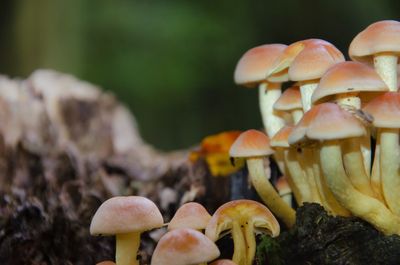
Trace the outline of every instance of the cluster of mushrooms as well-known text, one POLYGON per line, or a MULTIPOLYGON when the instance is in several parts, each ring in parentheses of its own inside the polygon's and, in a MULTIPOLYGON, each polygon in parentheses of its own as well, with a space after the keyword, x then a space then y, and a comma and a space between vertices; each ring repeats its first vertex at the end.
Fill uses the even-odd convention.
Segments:
MULTIPOLYGON (((226 261, 216 261, 211 264, 225 264, 252 265, 255 253, 255 231, 263 231, 272 236, 278 236, 280 228, 278 223, 268 208, 289 228, 295 224, 295 211, 291 204, 291 198, 284 197, 292 191, 298 206, 308 201, 320 204, 331 214, 337 216, 356 216, 368 222, 386 235, 400 234, 400 148, 399 144, 400 106, 398 54, 400 54, 400 22, 387 20, 374 23, 358 34, 350 44, 349 55, 352 61, 345 61, 344 55, 331 43, 318 39, 309 39, 296 42, 288 46, 281 44, 269 44, 256 47, 246 52, 238 62, 234 77, 236 84, 252 87, 258 86, 260 107, 266 134, 256 130, 249 130, 241 134, 232 145, 229 153, 232 158, 246 161, 251 183, 267 207, 255 201, 239 200, 223 204, 211 217, 201 205, 190 203, 182 205, 168 225, 168 232, 161 237, 152 257, 151 265, 166 264, 206 264, 219 256, 219 251, 214 242, 227 233, 231 233, 234 244, 233 264, 226 261), (274 187, 269 181, 269 156, 276 161, 282 174, 274 187), (286 82, 291 85, 282 91, 282 84, 286 82)), ((115 234, 117 238, 116 264, 120 265, 137 264, 136 257, 141 232, 165 225, 156 206, 145 198, 132 196, 112 198, 104 203, 92 219, 91 234, 115 234), (142 204, 150 208, 142 208, 142 204)))

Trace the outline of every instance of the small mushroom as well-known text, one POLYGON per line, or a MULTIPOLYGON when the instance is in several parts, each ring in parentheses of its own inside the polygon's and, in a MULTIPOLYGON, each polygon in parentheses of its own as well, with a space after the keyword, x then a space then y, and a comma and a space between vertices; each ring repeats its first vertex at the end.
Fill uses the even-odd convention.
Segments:
POLYGON ((93 217, 90 227, 90 233, 93 235, 116 235, 116 265, 139 265, 139 263, 136 259, 137 252, 140 245, 140 236, 142 232, 163 226, 163 218, 158 208, 153 202, 146 198, 138 196, 119 196, 108 199, 100 206, 93 217))
POLYGON ((274 109, 280 111, 285 111, 290 112, 291 115, 293 120, 293 124, 297 124, 299 122, 303 115, 303 110, 301 100, 301 94, 298 86, 293 86, 288 88, 282 93, 282 94, 278 100, 274 103, 274 109))
POLYGON ((207 211, 201 204, 194 202, 190 202, 184 204, 178 209, 168 225, 168 230, 173 230, 179 228, 191 228, 197 230, 201 230, 205 229, 208 223, 211 218, 211 216, 207 211))
POLYGON ((159 241, 153 253, 151 261, 151 265, 187 265, 204 264, 217 258, 220 254, 218 247, 210 239, 200 232, 189 228, 179 228, 168 232, 159 241))
POLYGON ((287 177, 283 176, 281 176, 278 180, 275 186, 279 193, 279 194, 281 197, 288 205, 293 206, 292 203, 292 191, 289 185, 287 177))
POLYGON ((270 146, 268 137, 262 132, 255 130, 249 130, 244 132, 239 136, 231 147, 230 152, 230 156, 236 158, 242 158, 246 159, 246 163, 248 168, 251 181, 252 184, 263 201, 289 228, 295 223, 295 211, 282 199, 268 180, 264 167, 264 158, 270 156, 274 151, 270 146))
POLYGON ((217 209, 206 228, 205 234, 214 242, 218 240, 221 236, 227 232, 232 234, 234 245, 234 252, 232 260, 239 265, 252 265, 256 249, 255 233, 258 232, 266 233, 273 237, 279 236, 280 230, 279 224, 267 207, 257 202, 249 200, 236 200, 224 204, 217 209))
POLYGON ((274 62, 287 46, 282 44, 268 44, 264 45, 258 46, 247 51, 240 59, 236 67, 234 75, 234 80, 236 84, 250 87, 258 85, 259 89, 259 101, 262 119, 267 134, 271 137, 285 124, 283 119, 277 113, 273 108, 274 102, 278 99, 281 94, 281 81, 287 81, 287 74, 280 80, 273 80, 276 82, 268 82, 266 76, 272 67, 274 62))
POLYGON ((349 54, 352 59, 353 60, 371 64, 373 63, 377 72, 388 86, 390 91, 397 91, 397 75, 398 55, 400 51, 400 22, 392 20, 385 20, 374 23, 370 25, 356 36, 351 43, 349 49, 349 54))

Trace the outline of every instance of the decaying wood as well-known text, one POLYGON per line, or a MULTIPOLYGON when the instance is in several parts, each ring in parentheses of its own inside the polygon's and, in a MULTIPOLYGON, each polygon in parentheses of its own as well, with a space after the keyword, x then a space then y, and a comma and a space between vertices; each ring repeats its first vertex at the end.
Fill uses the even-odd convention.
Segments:
MULTIPOLYGON (((90 264, 113 257, 113 238, 95 238, 90 236, 88 230, 91 218, 98 207, 105 199, 112 196, 134 194, 148 197, 159 205, 167 222, 178 205, 186 201, 197 200, 207 202, 205 184, 213 180, 207 180, 207 168, 200 162, 193 164, 187 160, 187 150, 166 153, 158 151, 141 139, 133 115, 109 93, 105 93, 93 85, 78 80, 71 76, 47 70, 38 70, 25 80, 12 80, 4 76, 0 78, 0 258, 0 264, 90 264)), ((142 256, 145 261, 154 243, 149 235, 144 235, 142 256)))

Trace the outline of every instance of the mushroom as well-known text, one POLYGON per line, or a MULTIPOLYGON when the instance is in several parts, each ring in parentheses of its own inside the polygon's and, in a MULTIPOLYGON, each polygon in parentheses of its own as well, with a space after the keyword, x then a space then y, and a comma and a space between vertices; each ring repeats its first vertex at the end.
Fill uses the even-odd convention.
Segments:
POLYGON ((282 199, 268 180, 264 167, 264 158, 269 156, 274 152, 270 146, 268 137, 260 131, 254 130, 249 130, 242 133, 233 144, 230 149, 230 156, 236 158, 245 158, 248 169, 250 178, 252 184, 263 201, 289 228, 295 223, 295 211, 282 199))
POLYGON ((292 203, 292 191, 289 185, 287 177, 283 176, 281 176, 276 183, 275 186, 278 191, 278 192, 281 197, 288 205, 293 206, 292 203))
POLYGON ((116 265, 114 262, 110 261, 103 261, 96 264, 97 265, 116 265))
POLYGON ((279 98, 274 104, 273 108, 278 111, 285 111, 289 112, 292 116, 293 122, 295 124, 299 122, 303 115, 303 111, 301 99, 301 94, 298 86, 293 86, 286 89, 279 98))
POLYGON ((142 232, 163 226, 163 218, 157 207, 153 202, 146 198, 138 196, 118 196, 106 200, 98 209, 92 219, 90 227, 90 233, 93 235, 116 235, 116 265, 140 265, 136 259, 137 252, 140 245, 140 236, 142 232))
POLYGON ((263 123, 268 135, 271 137, 284 125, 284 120, 274 111, 272 106, 281 94, 281 87, 280 83, 287 80, 286 75, 281 79, 273 80, 278 82, 269 82, 266 80, 266 76, 274 62, 287 46, 282 44, 269 44, 258 46, 247 51, 240 59, 235 69, 234 78, 236 84, 250 87, 258 85, 259 89, 259 101, 263 123))
POLYGON ((355 215, 365 220, 387 235, 394 234, 400 234, 400 218, 394 215, 383 203, 376 199, 363 194, 353 187, 343 166, 342 154, 340 140, 353 137, 359 137, 365 135, 365 129, 363 125, 359 120, 349 113, 341 109, 338 105, 331 103, 318 104, 318 110, 306 131, 306 136, 311 139, 321 141, 321 147, 320 154, 322 170, 329 187, 339 203, 355 215))
POLYGON ((228 232, 232 234, 234 245, 234 252, 232 260, 238 265, 252 265, 256 249, 255 232, 261 232, 266 233, 273 237, 279 236, 280 229, 279 224, 267 207, 257 202, 249 200, 236 200, 224 204, 217 209, 206 228, 205 234, 214 242, 218 240, 224 232, 228 232))
POLYGON ((160 239, 153 253, 151 261, 151 265, 187 265, 204 264, 217 258, 220 254, 218 247, 210 239, 200 232, 189 228, 179 228, 168 232, 160 239))
POLYGON ((397 73, 398 55, 400 51, 400 22, 392 20, 385 20, 374 23, 370 25, 356 36, 351 43, 349 49, 349 54, 352 60, 369 63, 370 64, 374 64, 376 70, 388 87, 390 91, 397 91, 398 87, 397 82, 397 73))
POLYGON ((391 211, 400 217, 400 196, 399 192, 400 188, 400 175, 399 171, 400 151, 399 141, 400 115, 400 92, 387 92, 368 103, 363 109, 365 111, 373 116, 373 123, 374 127, 378 128, 377 140, 380 144, 380 154, 378 158, 374 160, 374 163, 379 163, 379 165, 381 176, 380 176, 383 194, 386 202, 391 211))
POLYGON ((326 41, 318 39, 306 39, 308 40, 299 41, 292 44, 287 47, 279 58, 275 62, 269 74, 275 74, 287 69, 288 69, 289 80, 299 82, 301 94, 303 109, 304 112, 308 111, 311 107, 311 96, 318 84, 318 81, 328 68, 337 63, 344 61, 344 55, 334 46, 326 41))
MULTIPOLYGON (((356 115, 360 114, 361 102, 369 100, 368 96, 386 92, 388 88, 374 69, 364 64, 356 62, 344 62, 335 65, 328 70, 321 79, 319 84, 312 97, 313 104, 329 101, 335 101, 346 110, 356 115)), ((370 177, 371 161, 370 134, 368 132, 366 137, 349 139, 343 146, 345 168, 348 173, 350 180, 356 188, 365 194, 373 197, 382 198, 381 194, 378 188, 379 178, 372 177, 373 185, 371 185, 370 177)))
POLYGON ((178 209, 168 225, 168 230, 171 230, 179 228, 191 228, 197 230, 201 230, 205 229, 208 223, 211 218, 211 215, 207 211, 201 204, 194 202, 190 202, 185 204, 184 204, 178 209))

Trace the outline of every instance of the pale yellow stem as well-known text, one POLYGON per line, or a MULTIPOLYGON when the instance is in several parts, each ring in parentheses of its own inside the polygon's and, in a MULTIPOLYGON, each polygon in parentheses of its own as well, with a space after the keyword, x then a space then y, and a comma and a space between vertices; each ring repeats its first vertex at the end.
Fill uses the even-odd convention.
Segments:
POLYGON ((284 119, 277 114, 273 107, 274 104, 281 95, 281 83, 270 83, 264 82, 259 85, 259 103, 264 127, 268 135, 271 139, 285 124, 284 119))
POLYGON ((311 202, 312 200, 312 193, 305 174, 298 160, 297 159, 297 153, 295 149, 291 148, 285 150, 285 164, 286 164, 291 177, 292 177, 294 183, 300 193, 301 201, 298 202, 299 205, 302 205, 303 202, 311 202))
POLYGON ((311 150, 308 148, 302 148, 302 153, 298 153, 297 156, 297 160, 300 161, 300 164, 304 171, 306 176, 307 181, 309 185, 311 193, 311 202, 319 203, 319 204, 323 205, 318 189, 316 181, 313 170, 313 156, 311 150))
POLYGON ((246 248, 246 244, 245 239, 243 235, 240 223, 238 221, 234 220, 232 223, 232 237, 234 245, 234 251, 232 259, 233 263, 234 262, 238 265, 247 265, 246 248))
POLYGON ((244 228, 243 230, 247 248, 247 265, 252 265, 255 256, 256 250, 256 242, 255 233, 253 225, 255 225, 251 222, 244 224, 244 228))
POLYGON ((396 91, 398 90, 397 81, 397 66, 398 58, 396 54, 390 53, 379 53, 374 56, 374 66, 377 72, 388 87, 390 92, 391 91, 396 91))
POLYGON ((299 109, 296 109, 291 112, 293 120, 294 125, 295 125, 300 121, 303 116, 303 111, 299 109))
POLYGON ((287 204, 282 199, 268 180, 264 170, 263 159, 259 157, 255 157, 253 158, 248 158, 246 161, 249 172, 249 174, 252 184, 256 190, 258 194, 263 201, 273 213, 285 223, 288 227, 292 227, 295 222, 295 211, 287 204))
POLYGON ((344 167, 349 177, 350 181, 357 190, 368 196, 377 198, 377 196, 373 190, 370 180, 370 177, 366 174, 359 142, 360 138, 351 138, 353 139, 348 139, 342 143, 344 167))
POLYGON ((341 205, 342 205, 355 215, 365 220, 387 235, 394 234, 400 234, 400 218, 396 216, 383 204, 377 200, 361 193, 353 187, 349 179, 343 166, 342 154, 339 141, 327 141, 323 143, 320 153, 322 169, 327 181, 329 187, 334 195, 341 205))
POLYGON ((400 176, 399 172, 400 168, 400 158, 399 135, 399 129, 381 128, 378 133, 381 141, 380 144, 381 145, 380 162, 381 175, 382 187, 385 200, 390 210, 397 215, 400 216, 400 176))
POLYGON ((312 104, 311 99, 312 95, 317 87, 318 85, 319 80, 311 80, 313 81, 303 82, 300 85, 301 98, 303 107, 303 109, 304 113, 311 109, 312 104))
POLYGON ((139 265, 139 263, 136 259, 138 250, 140 245, 140 232, 134 232, 130 233, 118 234, 116 236, 116 265, 139 265))
POLYGON ((321 188, 325 198, 328 207, 333 215, 345 216, 349 216, 351 215, 349 211, 345 208, 337 201, 332 192, 329 188, 324 175, 321 168, 320 158, 320 154, 319 147, 318 149, 314 149, 314 158, 318 163, 319 180, 321 188))

